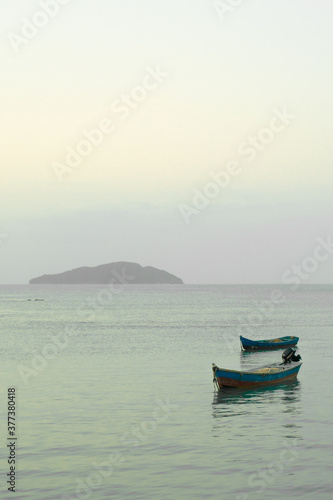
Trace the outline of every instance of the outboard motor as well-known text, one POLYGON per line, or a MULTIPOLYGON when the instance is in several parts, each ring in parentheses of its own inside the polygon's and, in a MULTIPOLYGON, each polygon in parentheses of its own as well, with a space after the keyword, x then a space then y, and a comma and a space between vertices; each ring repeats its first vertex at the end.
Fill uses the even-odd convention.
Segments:
POLYGON ((296 349, 292 347, 288 347, 282 354, 283 364, 285 364, 289 363, 293 361, 296 362, 301 360, 301 357, 302 356, 294 354, 296 353, 296 349))

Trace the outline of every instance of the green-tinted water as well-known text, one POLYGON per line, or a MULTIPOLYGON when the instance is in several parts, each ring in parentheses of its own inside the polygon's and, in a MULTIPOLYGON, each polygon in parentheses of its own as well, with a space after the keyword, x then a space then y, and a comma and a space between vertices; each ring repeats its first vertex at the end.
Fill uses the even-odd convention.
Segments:
POLYGON ((17 469, 16 494, 7 491, 6 478, 2 475, 1 498, 38 500, 87 498, 96 499, 200 499, 204 498, 234 500, 296 498, 325 500, 332 498, 331 464, 332 456, 332 409, 331 388, 332 370, 333 286, 303 287, 293 292, 286 287, 260 286, 128 286, 111 290, 101 287, 1 286, 0 290, 1 348, 1 392, 2 449, 1 470, 7 475, 7 387, 15 387, 17 391, 17 469), (279 360, 282 352, 240 353, 239 333, 252 338, 269 338, 284 335, 300 335, 299 351, 304 361, 297 381, 284 385, 249 391, 232 390, 216 393, 212 381, 211 362, 227 368, 248 368, 279 360), (272 291, 281 289, 280 302, 272 302, 272 291))

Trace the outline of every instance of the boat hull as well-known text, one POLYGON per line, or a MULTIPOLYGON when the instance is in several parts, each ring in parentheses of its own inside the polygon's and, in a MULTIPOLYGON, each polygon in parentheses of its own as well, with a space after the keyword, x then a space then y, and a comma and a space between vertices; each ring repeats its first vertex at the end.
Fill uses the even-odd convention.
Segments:
POLYGON ((240 336, 241 345, 243 350, 268 350, 283 349, 297 345, 299 337, 291 336, 283 337, 275 339, 263 340, 251 340, 244 337, 240 336))
POLYGON ((279 384, 296 378, 302 363, 300 362, 295 362, 290 364, 281 366, 277 365, 270 365, 259 368, 256 370, 241 372, 242 371, 228 370, 219 368, 213 364, 214 381, 219 389, 226 387, 236 387, 240 388, 257 387, 279 384))

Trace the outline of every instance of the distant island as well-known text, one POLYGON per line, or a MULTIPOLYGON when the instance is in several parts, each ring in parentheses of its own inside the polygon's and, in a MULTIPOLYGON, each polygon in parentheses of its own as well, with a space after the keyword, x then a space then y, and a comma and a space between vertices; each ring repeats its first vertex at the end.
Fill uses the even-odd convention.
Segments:
POLYGON ((136 263, 126 262, 117 262, 91 267, 82 267, 57 274, 44 275, 30 280, 28 284, 107 284, 111 283, 116 284, 184 284, 181 279, 167 272, 150 266, 144 267, 136 263))

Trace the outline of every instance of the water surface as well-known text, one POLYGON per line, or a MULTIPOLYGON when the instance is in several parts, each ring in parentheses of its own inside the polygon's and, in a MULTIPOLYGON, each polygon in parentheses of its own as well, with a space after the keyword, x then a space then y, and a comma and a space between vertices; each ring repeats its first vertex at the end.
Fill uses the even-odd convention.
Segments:
POLYGON ((6 441, 6 393, 8 387, 16 387, 18 407, 18 477, 16 494, 8 493, 4 478, 1 485, 2 498, 38 500, 87 498, 96 499, 212 499, 235 500, 293 498, 325 500, 332 498, 332 405, 331 390, 332 370, 333 286, 304 286, 293 292, 285 286, 163 286, 129 285, 112 291, 100 286, 36 286, 0 286, 2 412, 2 468, 7 474, 6 441), (216 393, 212 381, 211 363, 227 368, 245 369, 280 360, 282 351, 241 353, 239 341, 239 333, 252 338, 269 338, 284 335, 300 335, 299 351, 304 361, 297 380, 283 385, 254 390, 224 390, 216 393), (272 291, 281 290, 281 302, 274 304, 270 299, 272 291))

